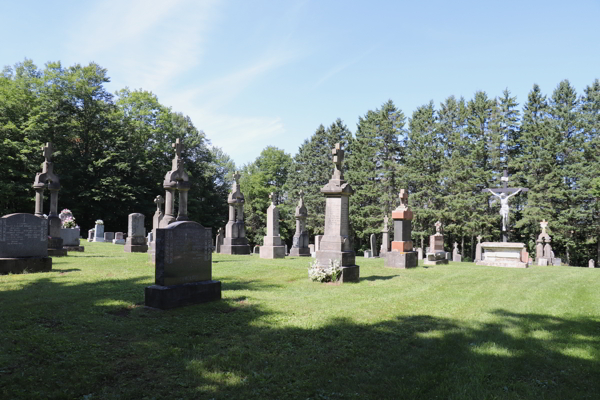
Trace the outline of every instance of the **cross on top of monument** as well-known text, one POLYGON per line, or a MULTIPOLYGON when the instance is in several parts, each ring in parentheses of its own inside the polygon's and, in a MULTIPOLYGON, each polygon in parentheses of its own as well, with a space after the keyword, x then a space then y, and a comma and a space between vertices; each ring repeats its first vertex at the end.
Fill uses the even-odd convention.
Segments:
POLYGON ((51 162, 51 158, 53 153, 52 143, 50 142, 49 142, 44 146, 42 146, 43 154, 45 158, 45 162, 51 162))
POLYGON ((408 203, 408 195, 407 191, 404 190, 406 189, 400 189, 399 196, 401 205, 407 205, 408 203))
POLYGON ((480 242, 482 238, 482 236, 480 235, 477 236, 478 243, 480 243, 480 242))
POLYGON ((336 142, 334 150, 333 148, 332 150, 333 158, 333 162, 336 166, 337 170, 341 171, 344 157, 344 152, 341 148, 341 144, 336 142))
POLYGON ((272 204, 274 201, 274 197, 275 197, 273 192, 272 191, 269 195, 269 198, 272 204))
POLYGON ((548 226, 548 222, 544 219, 544 220, 540 222, 540 226, 542 229, 542 234, 545 234, 546 232, 546 227, 548 226))
POLYGON ((179 138, 177 138, 175 143, 172 144, 172 147, 175 148, 177 157, 181 157, 181 153, 184 147, 183 143, 181 142, 179 138))
POLYGON ((300 199, 303 200, 304 192, 305 191, 301 190, 299 192, 300 199))
POLYGON ((436 229, 436 233, 439 233, 440 231, 440 229, 442 225, 442 223, 438 220, 434 225, 436 229))
POLYGON ((234 179, 236 184, 239 184, 239 179, 241 175, 240 175, 238 171, 236 171, 233 176, 234 179))
POLYGON ((159 195, 155 198, 154 202, 157 204, 157 208, 160 209, 161 206, 164 202, 163 196, 159 195))

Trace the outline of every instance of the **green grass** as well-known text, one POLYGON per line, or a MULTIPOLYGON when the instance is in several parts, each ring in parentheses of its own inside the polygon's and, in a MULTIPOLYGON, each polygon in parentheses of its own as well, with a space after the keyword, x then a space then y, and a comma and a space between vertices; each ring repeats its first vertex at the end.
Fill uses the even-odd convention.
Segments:
POLYGON ((222 281, 222 301, 164 311, 144 309, 144 287, 153 284, 154 271, 145 254, 125 254, 122 246, 85 242, 86 252, 53 259, 53 272, 0 276, 0 399, 537 399, 600 399, 600 269, 564 267, 496 268, 464 263, 407 270, 385 268, 381 259, 356 258, 361 270, 360 284, 315 284, 306 278, 310 258, 287 258, 283 260, 262 260, 256 256, 213 255, 213 278, 222 281))

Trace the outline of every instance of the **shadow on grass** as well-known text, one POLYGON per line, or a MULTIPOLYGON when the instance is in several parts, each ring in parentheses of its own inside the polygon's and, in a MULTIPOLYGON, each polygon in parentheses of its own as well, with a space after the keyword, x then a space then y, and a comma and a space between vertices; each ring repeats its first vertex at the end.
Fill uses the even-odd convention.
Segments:
MULTIPOLYGON (((69 285, 42 278, 20 289, 0 292, 0 302, 11 306, 0 308, 3 332, 0 348, 0 397, 15 399, 68 398, 109 399, 178 398, 251 399, 542 399, 600 399, 600 382, 597 378, 600 367, 600 323, 597 318, 579 317, 560 318, 541 314, 521 314, 499 309, 491 312, 488 324, 426 315, 402 316, 374 324, 357 323, 348 318, 337 318, 306 328, 279 323, 281 315, 252 302, 252 296, 239 296, 220 301, 163 312, 143 309, 143 289, 147 284, 137 279, 113 280, 69 285)), ((241 281, 223 280, 223 293, 233 290, 268 290, 271 286, 256 280, 241 281)))
POLYGON ((368 281, 385 280, 389 280, 398 277, 398 275, 383 276, 375 275, 370 275, 372 276, 363 277, 359 277, 360 281, 368 281))
POLYGON ((57 268, 53 268, 51 272, 57 272, 62 273, 75 272, 80 271, 82 270, 77 268, 63 269, 57 268))

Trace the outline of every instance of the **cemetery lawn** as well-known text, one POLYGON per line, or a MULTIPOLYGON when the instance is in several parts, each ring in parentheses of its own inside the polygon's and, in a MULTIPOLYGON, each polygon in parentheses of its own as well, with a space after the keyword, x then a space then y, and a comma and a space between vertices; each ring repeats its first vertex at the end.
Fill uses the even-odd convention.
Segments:
POLYGON ((0 399, 488 399, 599 399, 600 391, 600 269, 565 267, 499 268, 463 263, 407 270, 384 268, 382 259, 357 259, 361 275, 360 283, 338 285, 309 282, 306 270, 312 258, 261 259, 256 256, 213 255, 213 278, 222 281, 222 301, 164 311, 144 309, 144 287, 153 284, 154 272, 146 254, 125 254, 121 245, 84 242, 86 253, 71 253, 65 258, 53 258, 53 272, 0 276, 0 399))

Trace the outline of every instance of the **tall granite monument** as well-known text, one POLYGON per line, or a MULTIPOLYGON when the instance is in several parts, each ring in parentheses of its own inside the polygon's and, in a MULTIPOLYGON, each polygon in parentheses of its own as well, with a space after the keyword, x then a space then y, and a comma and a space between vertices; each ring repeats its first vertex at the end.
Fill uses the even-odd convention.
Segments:
POLYGON ((388 217, 386 214, 384 217, 384 223, 381 233, 382 231, 382 243, 380 247, 380 252, 379 252, 381 257, 385 257, 385 253, 389 252, 390 246, 389 234, 388 221, 388 217))
POLYGON ((165 208, 164 215, 160 223, 160 227, 164 228, 175 221, 188 221, 187 205, 188 193, 190 187, 189 176, 185 170, 183 160, 181 156, 184 146, 178 137, 172 146, 175 150, 175 156, 172 161, 172 169, 165 174, 163 185, 165 192, 165 208), (178 212, 177 217, 175 217, 175 192, 178 191, 179 195, 178 212))
POLYGON ((148 247, 146 241, 146 231, 144 225, 145 216, 140 213, 133 213, 128 215, 128 235, 125 243, 124 250, 126 252, 148 252, 148 247))
POLYGON ((341 268, 340 282, 359 282, 359 266, 355 264, 355 255, 349 237, 349 198, 353 193, 353 189, 344 179, 342 172, 344 153, 339 142, 332 151, 333 157, 334 169, 332 177, 329 181, 320 191, 326 196, 325 223, 324 234, 319 244, 319 248, 316 252, 316 260, 319 266, 325 267, 329 265, 330 261, 338 260, 341 268))
POLYGON ((306 230, 306 220, 308 216, 308 213, 303 200, 304 192, 300 189, 299 194, 300 199, 295 210, 296 228, 295 234, 294 234, 292 247, 290 251, 290 256, 310 256, 309 241, 308 233, 306 230))
POLYGON ((221 299, 221 282, 212 280, 212 230, 192 221, 179 221, 170 224, 166 227, 157 229, 155 241, 156 245, 155 284, 145 288, 145 305, 152 308, 167 309, 221 299))
POLYGON ((42 165, 42 172, 36 174, 34 181, 33 187, 36 193, 35 206, 35 216, 44 218, 43 207, 43 193, 47 185, 50 192, 50 204, 49 213, 47 218, 48 226, 48 236, 47 240, 49 256, 67 256, 67 250, 63 248, 63 240, 61 236, 61 232, 62 222, 58 213, 58 193, 61 187, 58 176, 53 171, 53 163, 51 159, 53 152, 52 143, 48 142, 42 149, 45 160, 42 165))
POLYGON ((234 175, 234 181, 231 192, 228 197, 229 211, 229 219, 226 228, 225 236, 221 250, 221 254, 236 254, 245 255, 250 254, 250 248, 245 233, 244 214, 243 209, 245 200, 243 195, 240 190, 239 182, 240 174, 236 171, 234 175))
POLYGON ((48 255, 48 221, 44 218, 40 218, 32 214, 22 213, 6 215, 0 218, 0 274, 31 272, 46 272, 52 270, 52 260, 48 255))
POLYGON ((436 233, 430 236, 430 241, 429 252, 426 253, 426 256, 424 261, 424 265, 431 265, 448 264, 448 260, 446 256, 446 252, 444 250, 444 236, 440 231, 443 224, 439 221, 435 222, 436 233))
POLYGON ((396 268, 411 268, 416 267, 418 262, 417 257, 417 252, 413 251, 413 243, 411 238, 412 230, 412 224, 413 214, 408 205, 408 192, 401 188, 399 195, 400 204, 392 213, 392 218, 394 222, 394 239, 391 244, 391 251, 384 254, 385 259, 384 266, 396 268))
POLYGON ((155 247, 156 229, 158 229, 162 220, 164 216, 162 209, 162 204, 164 204, 164 200, 162 196, 158 195, 154 200, 154 201, 157 206, 156 210, 153 217, 153 225, 151 235, 152 240, 148 241, 148 250, 149 258, 150 262, 155 263, 155 247))
POLYGON ((547 221, 544 220, 540 222, 540 226, 542 230, 536 241, 536 262, 538 266, 543 266, 554 265, 554 260, 553 253, 551 245, 551 239, 549 235, 546 231, 548 225, 547 221))
POLYGON ((284 258, 286 254, 285 246, 282 242, 279 233, 279 212, 274 202, 274 192, 269 195, 271 203, 267 210, 267 235, 264 237, 263 246, 260 246, 260 258, 267 259, 284 258))

